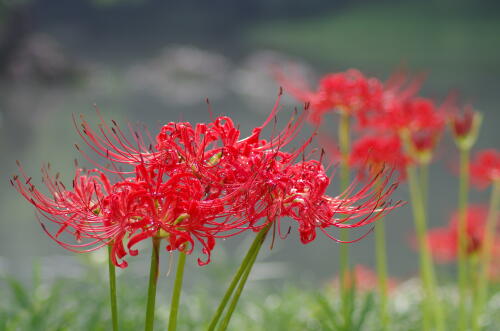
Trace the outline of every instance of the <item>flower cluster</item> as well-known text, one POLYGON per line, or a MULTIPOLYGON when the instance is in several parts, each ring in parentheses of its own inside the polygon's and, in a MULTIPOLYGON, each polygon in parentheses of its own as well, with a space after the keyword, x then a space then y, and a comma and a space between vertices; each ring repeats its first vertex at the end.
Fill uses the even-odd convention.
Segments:
POLYGON ((362 121, 367 117, 369 112, 380 107, 383 97, 384 86, 378 79, 364 76, 359 70, 351 69, 345 72, 328 74, 322 77, 315 91, 308 89, 302 82, 298 82, 293 83, 281 75, 279 79, 286 89, 303 102, 309 103, 311 107, 310 120, 315 123, 321 122, 324 115, 329 112, 345 112, 360 119, 362 121))
MULTIPOLYGON (((453 214, 449 223, 446 227, 433 229, 428 232, 427 237, 433 255, 436 260, 443 263, 455 261, 458 256, 458 222, 459 214, 453 214)), ((488 212, 487 208, 479 205, 473 205, 468 208, 466 220, 466 252, 470 255, 475 255, 479 253, 483 247, 486 223, 488 212)), ((500 259, 500 227, 494 234, 494 244, 492 251, 493 261, 500 259)))
MULTIPOLYGON (((349 288, 353 287, 359 292, 364 293, 368 293, 373 291, 379 286, 377 273, 368 267, 360 264, 357 264, 347 275, 347 285, 349 288)), ((400 284, 400 280, 390 277, 387 280, 388 292, 394 292, 400 284)), ((336 289, 340 287, 340 277, 336 276, 331 283, 332 287, 336 289)))
POLYGON ((36 187, 20 166, 21 175, 13 177, 11 184, 38 210, 43 228, 52 239, 65 248, 74 251, 90 251, 111 244, 113 264, 126 268, 125 255, 138 255, 136 244, 150 238, 165 239, 168 251, 178 250, 190 254, 198 243, 206 259, 197 259, 200 265, 208 263, 217 239, 234 236, 247 230, 258 231, 272 222, 279 230, 282 218, 288 217, 296 221, 302 243, 308 243, 315 239, 318 230, 335 239, 327 230, 331 227, 352 228, 369 224, 399 205, 388 200, 396 185, 389 183, 389 177, 380 171, 372 181, 355 192, 356 184, 337 197, 328 196, 326 192, 330 180, 320 160, 305 160, 305 150, 311 143, 313 136, 296 149, 287 153, 284 149, 298 134, 302 126, 303 119, 291 120, 284 129, 267 140, 262 138, 262 130, 276 117, 279 100, 266 121, 245 138, 240 137, 240 131, 229 117, 219 117, 209 123, 201 123, 194 126, 186 122, 172 122, 163 126, 154 140, 148 132, 142 133, 131 128, 126 133, 114 121, 109 126, 102 118, 98 129, 94 130, 83 117, 74 123, 87 148, 76 147, 96 168, 91 170, 77 169, 71 187, 67 188, 56 175, 51 175, 50 167, 42 168, 43 181, 50 193, 45 194, 36 187), (92 159, 91 152, 104 160, 106 165, 92 159))
POLYGON ((343 112, 349 116, 363 132, 354 146, 350 161, 359 167, 362 158, 366 159, 366 165, 370 167, 382 163, 400 170, 406 165, 414 162, 423 164, 429 163, 447 124, 449 123, 456 138, 470 144, 475 138, 481 117, 469 106, 461 113, 450 99, 439 105, 434 100, 417 95, 423 82, 421 78, 409 79, 405 74, 396 74, 385 83, 374 77, 368 77, 356 70, 351 69, 345 72, 328 74, 321 78, 317 90, 310 89, 298 79, 292 80, 280 75, 279 80, 299 100, 309 103, 311 109, 309 119, 315 123, 321 122, 325 114, 331 112, 343 112), (359 150, 366 154, 368 150, 373 150, 377 155, 373 161, 366 155, 360 155, 359 150), (396 156, 386 151, 393 146, 396 156))
POLYGON ((361 171, 368 170, 369 175, 375 173, 386 167, 390 167, 396 171, 404 178, 406 173, 405 169, 410 160, 408 156, 404 153, 402 144, 400 140, 397 136, 393 135, 386 136, 382 135, 365 135, 357 140, 354 144, 351 152, 349 156, 349 164, 353 167, 361 171))
POLYGON ((471 176, 474 183, 480 188, 484 188, 489 186, 494 183, 498 183, 500 180, 500 152, 496 150, 492 149, 487 149, 477 153, 471 165, 471 176))

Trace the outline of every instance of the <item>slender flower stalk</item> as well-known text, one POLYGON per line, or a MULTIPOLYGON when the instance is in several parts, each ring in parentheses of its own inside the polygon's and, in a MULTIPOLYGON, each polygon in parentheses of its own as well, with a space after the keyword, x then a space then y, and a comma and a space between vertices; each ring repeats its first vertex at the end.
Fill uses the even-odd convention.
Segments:
MULTIPOLYGON (((368 134, 358 139, 353 145, 350 155, 349 163, 351 167, 357 169, 359 176, 364 177, 368 175, 372 175, 381 169, 388 167, 397 172, 402 178, 406 178, 405 168, 410 159, 403 153, 400 138, 393 135, 372 135, 368 134)), ((385 227, 382 222, 378 222, 375 226, 375 249, 377 272, 375 279, 375 285, 378 284, 378 288, 380 299, 380 319, 382 329, 387 329, 389 324, 388 303, 388 287, 387 256, 385 238, 385 227)), ((380 183, 377 182, 375 187, 380 188, 380 183)), ((355 269, 354 272, 359 271, 355 269)))
POLYGON ((467 297, 467 289, 469 282, 469 276, 467 270, 467 262, 468 264, 467 251, 468 244, 467 239, 467 219, 468 201, 469 179, 470 148, 460 148, 460 168, 459 187, 458 210, 459 214, 458 223, 458 274, 459 296, 458 323, 458 330, 462 331, 467 329, 467 315, 466 311, 467 297))
POLYGON ((423 163, 425 164, 421 164, 419 168, 421 189, 423 205, 427 215, 428 205, 428 196, 429 192, 428 188, 429 184, 429 164, 427 163, 423 163))
POLYGON ((229 306, 225 316, 221 323, 219 331, 225 331, 228 326, 233 313, 236 307, 245 285, 253 267, 266 236, 268 231, 269 231, 269 227, 261 231, 263 234, 259 239, 259 243, 255 249, 252 257, 248 263, 244 272, 240 280, 229 306))
POLYGON ((472 107, 466 106, 463 112, 459 112, 457 108, 451 116, 450 121, 451 127, 455 143, 460 153, 460 170, 459 185, 458 208, 458 270, 459 300, 458 323, 458 331, 467 330, 467 315, 466 311, 467 297, 467 284, 471 284, 467 270, 469 244, 467 234, 468 200, 468 196, 470 176, 470 152, 477 139, 482 119, 481 114, 472 110, 472 107))
POLYGON ((159 251, 160 243, 161 239, 154 237, 152 239, 152 248, 150 269, 149 282, 147 303, 147 307, 145 325, 145 331, 152 331, 154 326, 154 317, 155 307, 156 293, 157 283, 159 272, 159 251))
POLYGON ((169 331, 175 331, 177 326, 177 318, 179 307, 181 293, 183 280, 184 270, 186 258, 186 254, 183 252, 179 252, 178 263, 175 282, 171 302, 171 307, 168 328, 169 331))
MULTIPOLYGON (((346 111, 341 111, 338 131, 341 156, 340 171, 340 175, 341 179, 340 183, 342 191, 346 190, 349 185, 350 177, 349 161, 350 147, 350 114, 346 111)), ((340 270, 341 294, 343 305, 344 320, 347 320, 349 313, 347 302, 349 295, 349 286, 347 281, 349 270, 349 249, 348 245, 340 245, 340 254, 339 258, 340 270)), ((345 242, 349 241, 349 229, 340 229, 340 239, 345 242)))
MULTIPOLYGON (((429 169, 429 163, 425 162, 418 167, 418 173, 419 177, 420 187, 422 198, 422 207, 426 220, 428 216, 428 205, 429 169)), ((432 308, 424 302, 422 307, 423 317, 422 325, 424 330, 428 330, 431 329, 431 312, 432 308)))
POLYGON ((436 283, 435 274, 428 242, 426 238, 427 226, 426 216, 422 198, 421 187, 419 183, 417 173, 414 165, 407 165, 408 182, 410 191, 410 196, 418 243, 420 251, 420 269, 422 281, 427 301, 424 307, 424 321, 429 320, 428 314, 431 310, 435 323, 435 330, 444 330, 444 321, 441 307, 438 302, 436 291, 436 283))
POLYGON ((383 221, 379 221, 375 226, 375 239, 376 259, 378 282, 379 291, 380 299, 380 317, 382 330, 387 330, 390 320, 389 321, 388 302, 388 284, 387 261, 387 257, 385 239, 385 229, 383 221))
POLYGON ((250 247, 240 265, 224 295, 213 317, 212 318, 207 330, 211 331, 215 330, 215 328, 227 304, 240 280, 248 269, 249 264, 253 264, 252 259, 254 260, 255 252, 259 250, 270 227, 270 222, 266 227, 259 232, 250 247))
POLYGON ((115 266, 112 261, 112 246, 108 244, 108 261, 109 281, 110 299, 111 311, 112 323, 113 331, 118 331, 118 313, 117 308, 116 285, 116 279, 115 266))
POLYGON ((492 190, 488 215, 486 222, 486 226, 484 231, 483 244, 480 254, 480 266, 477 284, 476 300, 473 307, 472 320, 472 330, 476 331, 480 330, 479 318, 484 308, 488 290, 488 277, 489 271, 492 261, 492 252, 495 230, 498 225, 498 214, 500 207, 500 180, 497 180, 494 184, 492 190))

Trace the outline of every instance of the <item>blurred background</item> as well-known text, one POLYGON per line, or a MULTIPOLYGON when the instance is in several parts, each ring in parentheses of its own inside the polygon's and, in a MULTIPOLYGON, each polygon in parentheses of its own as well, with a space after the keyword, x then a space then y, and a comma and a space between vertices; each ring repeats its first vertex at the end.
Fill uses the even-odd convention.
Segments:
MULTIPOLYGON (((420 1, 274 0, 236 1, 90 0, 84 1, 0 0, 0 174, 0 274, 13 274, 28 278, 34 261, 40 263, 42 276, 77 277, 82 271, 82 258, 60 248, 44 234, 30 205, 10 187, 8 177, 16 171, 15 160, 20 160, 39 185, 39 167, 49 161, 68 183, 72 180, 73 158, 80 157, 72 144, 81 142, 73 127, 71 115, 83 113, 92 123, 97 121, 92 104, 97 104, 105 117, 123 123, 145 123, 153 133, 165 122, 181 120, 199 122, 210 120, 205 98, 210 99, 214 114, 232 116, 246 135, 266 118, 276 99, 278 87, 269 70, 275 65, 294 68, 310 79, 312 86, 323 73, 355 68, 384 79, 398 68, 405 67, 414 72, 428 74, 423 91, 425 96, 443 99, 452 91, 457 92, 462 102, 469 102, 484 113, 485 119, 477 147, 499 147, 500 35, 500 4, 496 1, 448 0, 420 1)), ((295 282, 313 287, 335 277, 338 264, 338 244, 319 234, 316 242, 303 246, 294 230, 286 241, 277 240, 272 251, 265 249, 253 275, 254 280, 265 279, 278 283, 295 282)), ((445 224, 455 207, 458 184, 454 174, 457 156, 449 135, 443 139, 431 171, 430 227, 445 224)), ((413 225, 409 206, 405 206, 387 217, 389 267, 391 274, 403 278, 415 276, 418 266, 417 256, 410 247, 413 225)), ((217 246, 211 265, 199 268, 192 258, 188 280, 191 284, 211 281, 214 274, 228 280, 249 242, 231 239, 217 246)), ((374 265, 373 239, 371 235, 360 242, 351 245, 354 264, 374 265)), ((128 258, 130 272, 145 280, 149 249, 145 244, 140 256, 128 258)), ((287 118, 298 102, 287 96, 281 116, 287 118)), ((407 189, 404 183, 394 196, 407 201, 407 189)), ((473 191, 471 201, 486 201, 486 194, 473 191)), ((168 255, 164 252, 163 273, 168 271, 168 255)), ((332 121, 329 133, 334 136, 337 128, 332 121)))

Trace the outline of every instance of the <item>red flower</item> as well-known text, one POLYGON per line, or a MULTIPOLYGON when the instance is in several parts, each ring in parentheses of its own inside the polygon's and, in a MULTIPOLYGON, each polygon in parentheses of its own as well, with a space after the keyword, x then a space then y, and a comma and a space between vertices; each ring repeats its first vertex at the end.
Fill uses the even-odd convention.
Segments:
POLYGON ((410 160, 404 153, 400 139, 394 135, 389 136, 373 135, 367 135, 357 140, 353 145, 349 158, 350 165, 355 167, 361 171, 370 174, 377 173, 386 167, 394 169, 404 177, 406 172, 405 169, 410 160))
MULTIPOLYGON (((371 269, 365 266, 359 264, 354 266, 353 270, 347 274, 348 287, 355 286, 356 290, 360 292, 368 292, 376 290, 378 287, 378 277, 376 273, 371 269)), ((399 282, 397 279, 388 277, 388 288, 389 292, 393 292, 397 287, 399 282)), ((339 287, 340 281, 337 276, 333 281, 333 287, 339 287)))
POLYGON ((432 100, 423 98, 416 98, 402 99, 394 98, 386 101, 381 110, 372 121, 372 125, 380 129, 390 129, 396 132, 403 130, 407 130, 412 133, 423 130, 438 131, 442 130, 445 124, 445 114, 443 109, 438 108, 432 100))
MULTIPOLYGON (((454 213, 447 227, 434 229, 429 231, 427 236, 432 253, 435 259, 440 262, 450 262, 456 260, 458 255, 458 213, 454 213)), ((468 210, 466 222, 467 253, 472 255, 478 253, 482 247, 487 216, 488 212, 487 209, 481 206, 470 206, 468 210)), ((493 253, 500 258, 500 232, 498 228, 494 240, 496 247, 493 253)))
POLYGON ((493 183, 500 181, 500 152, 496 150, 492 149, 488 149, 477 153, 470 167, 471 174, 472 180, 479 188, 485 188, 493 183))
POLYGON ((26 199, 36 207, 40 215, 59 226, 58 230, 55 235, 51 235, 42 223, 43 229, 57 242, 67 249, 74 251, 89 251, 100 247, 106 244, 102 239, 106 239, 108 235, 107 230, 100 215, 100 202, 106 195, 109 188, 109 182, 104 174, 96 170, 85 171, 78 169, 73 180, 71 190, 66 189, 65 185, 59 180, 59 175, 51 176, 49 172, 50 166, 42 167, 43 181, 49 191, 49 195, 42 194, 31 182, 31 178, 26 175, 19 165, 22 178, 16 175, 12 178, 11 183, 26 199), (59 238, 64 233, 69 233, 80 243, 76 244, 67 243, 59 238))
POLYGON ((351 69, 345 72, 326 74, 320 81, 315 92, 304 87, 305 84, 299 83, 293 83, 284 78, 280 75, 279 79, 284 86, 298 99, 304 102, 310 103, 311 108, 310 113, 310 118, 313 123, 320 123, 325 113, 337 111, 344 111, 358 117, 362 124, 367 111, 378 108, 382 98, 383 86, 378 79, 365 77, 359 70, 351 69))
POLYGON ((316 231, 319 230, 335 241, 339 241, 325 230, 331 227, 344 228, 356 228, 370 224, 391 210, 399 206, 400 202, 393 204, 388 199, 397 186, 396 184, 388 185, 390 175, 381 179, 379 187, 375 184, 383 174, 379 173, 367 184, 355 193, 356 185, 352 184, 350 188, 337 197, 329 197, 326 193, 330 180, 320 162, 315 160, 292 163, 288 158, 274 160, 266 169, 257 173, 253 182, 247 189, 248 194, 242 197, 246 215, 249 219, 249 223, 257 231, 268 222, 275 222, 281 235, 281 218, 288 217, 297 222, 302 243, 306 244, 316 239, 316 231), (263 224, 255 225, 262 218, 269 220, 263 224))
MULTIPOLYGON (((290 217, 298 222, 302 243, 314 240, 317 228, 329 235, 325 229, 329 227, 359 227, 370 223, 399 205, 390 203, 389 198, 397 185, 388 185, 389 178, 385 177, 380 186, 374 187, 375 179, 354 195, 354 185, 338 197, 328 197, 325 192, 330 180, 320 162, 311 160, 295 161, 312 141, 312 136, 291 154, 281 150, 297 136, 303 120, 290 121, 284 130, 268 141, 260 137, 263 129, 277 113, 278 101, 269 118, 248 137, 241 140, 239 131, 228 117, 219 117, 210 123, 193 126, 189 123, 169 123, 162 128, 156 139, 156 144, 148 143, 141 137, 150 135, 131 131, 133 139, 129 139, 114 121, 111 128, 102 121, 97 133, 83 120, 80 134, 91 150, 110 163, 107 167, 91 161, 105 171, 116 175, 113 184, 101 170, 84 171, 78 168, 71 190, 67 190, 57 177, 53 177, 44 169, 44 181, 50 194, 44 195, 38 191, 20 168, 24 181, 15 175, 11 184, 37 208, 44 218, 58 226, 55 236, 46 226, 41 224, 51 238, 64 247, 74 251, 90 251, 105 245, 112 245, 112 259, 117 266, 126 267, 127 263, 123 259, 128 254, 137 256, 136 244, 151 237, 164 238, 167 242, 167 250, 179 250, 190 254, 198 243, 202 251, 207 257, 205 261, 198 260, 200 265, 208 263, 217 238, 232 236, 249 229, 257 231, 270 221, 280 226, 280 217, 290 217), (70 240, 60 237, 65 233, 82 243, 74 244, 70 240)), ((86 152, 79 148, 80 152, 87 158, 86 152)))
POLYGON ((461 114, 457 112, 452 114, 451 119, 452 127, 454 135, 461 138, 465 137, 469 135, 473 127, 473 122, 475 114, 470 106, 464 108, 464 110, 461 114))

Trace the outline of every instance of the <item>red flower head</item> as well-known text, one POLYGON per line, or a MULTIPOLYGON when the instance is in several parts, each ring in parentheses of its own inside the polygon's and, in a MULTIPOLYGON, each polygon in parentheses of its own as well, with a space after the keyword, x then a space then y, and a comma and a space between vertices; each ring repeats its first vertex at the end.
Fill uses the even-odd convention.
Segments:
POLYGON ((394 135, 390 136, 368 135, 358 139, 354 144, 349 159, 350 165, 355 167, 363 173, 375 174, 387 167, 395 170, 404 177, 406 165, 411 161, 404 153, 400 139, 394 135))
MULTIPOLYGON (((363 293, 366 292, 370 292, 376 290, 378 287, 378 277, 376 273, 371 269, 365 266, 361 265, 355 265, 352 271, 347 274, 348 287, 354 286, 356 290, 363 293)), ((393 292, 397 288, 399 281, 393 278, 388 278, 388 288, 389 292, 393 292)), ((336 277, 333 281, 333 285, 335 288, 339 287, 340 281, 339 277, 336 277)))
POLYGON ((476 142, 479 131, 480 125, 482 121, 482 117, 480 113, 476 111, 475 112, 471 106, 464 107, 463 111, 460 111, 459 108, 452 106, 450 112, 449 119, 454 138, 457 145, 461 148, 465 148, 470 149, 474 144, 476 142))
POLYGON ((57 242, 67 249, 74 251, 89 251, 101 247, 107 243, 100 239, 106 239, 108 235, 107 230, 100 215, 100 202, 108 194, 109 182, 104 174, 96 170, 85 171, 77 168, 72 184, 72 189, 68 190, 59 179, 59 173, 52 177, 49 172, 50 166, 42 167, 43 181, 49 192, 46 196, 31 183, 32 179, 25 174, 22 168, 18 163, 22 177, 15 175, 10 182, 29 202, 35 206, 39 214, 43 217, 59 226, 58 230, 55 235, 51 234, 42 222, 43 229, 57 242), (67 243, 59 237, 65 233, 69 234, 77 240, 77 244, 67 243))
MULTIPOLYGON (((428 241, 433 255, 436 260, 444 263, 456 260, 458 255, 458 213, 454 213, 447 227, 434 229, 428 232, 428 241)), ((480 250, 483 244, 484 233, 488 211, 482 206, 470 206, 468 210, 466 222, 467 254, 477 254, 480 250)), ((498 250, 500 242, 500 229, 498 229, 495 235, 496 248, 494 250, 494 256, 500 257, 500 250, 498 250)))
POLYGON ((310 120, 314 123, 320 123, 325 113, 337 111, 347 112, 357 117, 362 125, 367 112, 377 108, 382 100, 383 86, 379 79, 366 77, 359 71, 354 69, 350 69, 345 72, 335 73, 325 75, 320 81, 316 91, 311 91, 303 87, 306 84, 294 84, 280 77, 281 83, 298 99, 304 102, 310 103, 311 108, 310 113, 310 120))
POLYGON ((389 197, 397 186, 396 184, 388 185, 390 174, 380 180, 380 185, 376 185, 382 174, 373 177, 369 183, 354 193, 356 188, 355 183, 338 197, 327 196, 326 189, 330 183, 330 179, 319 161, 304 161, 293 163, 293 156, 285 155, 276 159, 263 171, 259 171, 252 184, 248 189, 248 195, 244 196, 243 204, 247 209, 246 216, 256 231, 269 222, 275 223, 281 236, 281 218, 288 217, 297 222, 302 243, 306 244, 316 239, 316 231, 319 230, 335 241, 339 241, 325 230, 331 227, 344 228, 355 228, 368 225, 400 205, 400 201, 393 204, 389 201, 389 197), (257 225, 257 221, 263 218, 268 218, 263 224, 257 225))
POLYGON ((479 188, 485 188, 493 183, 500 181, 500 152, 496 150, 492 149, 488 149, 477 153, 472 163, 470 168, 472 180, 479 188))
POLYGON ((407 137, 409 142, 408 153, 412 158, 420 162, 425 163, 430 162, 433 152, 445 126, 446 120, 445 112, 443 107, 437 107, 433 101, 429 99, 419 98, 397 98, 391 97, 386 100, 381 110, 370 119, 370 125, 379 131, 384 132, 388 131, 400 136, 407 137))
POLYGON ((198 260, 200 265, 208 263, 217 238, 233 236, 248 229, 258 230, 268 222, 274 222, 284 215, 298 221, 302 241, 306 243, 314 239, 316 229, 324 230, 329 227, 359 227, 370 223, 400 204, 392 205, 388 199, 396 185, 387 186, 388 177, 375 189, 374 180, 354 195, 354 185, 339 197, 330 197, 325 194, 329 179, 319 161, 294 161, 312 141, 312 136, 292 154, 281 150, 296 137, 303 123, 302 118, 289 122, 285 129, 268 141, 261 138, 262 129, 276 116, 279 98, 269 118, 248 137, 241 139, 239 131, 228 117, 220 117, 209 123, 193 126, 189 123, 169 123, 162 128, 154 145, 148 133, 142 134, 131 129, 132 140, 114 123, 110 128, 103 120, 97 133, 82 119, 80 134, 91 150, 109 162, 107 166, 91 160, 83 149, 78 148, 82 154, 102 170, 77 170, 71 191, 66 189, 56 176, 52 178, 44 168, 44 181, 51 195, 45 196, 37 190, 21 169, 23 180, 15 176, 12 183, 22 195, 34 205, 46 220, 59 226, 55 235, 46 226, 41 224, 50 237, 64 247, 74 251, 90 251, 105 245, 112 245, 112 259, 117 266, 124 267, 128 264, 123 259, 128 254, 137 256, 136 244, 152 237, 166 239, 168 251, 178 250, 191 254, 197 242, 207 257, 205 261, 198 260), (61 237, 65 232, 81 243, 75 244, 61 237), (114 174, 115 180, 111 183, 104 171, 114 174), (266 218, 263 225, 258 223, 261 218, 266 218))
POLYGON ((456 137, 464 137, 470 134, 473 127, 474 113, 471 107, 466 107, 462 114, 455 113, 451 116, 451 120, 453 132, 456 137))

